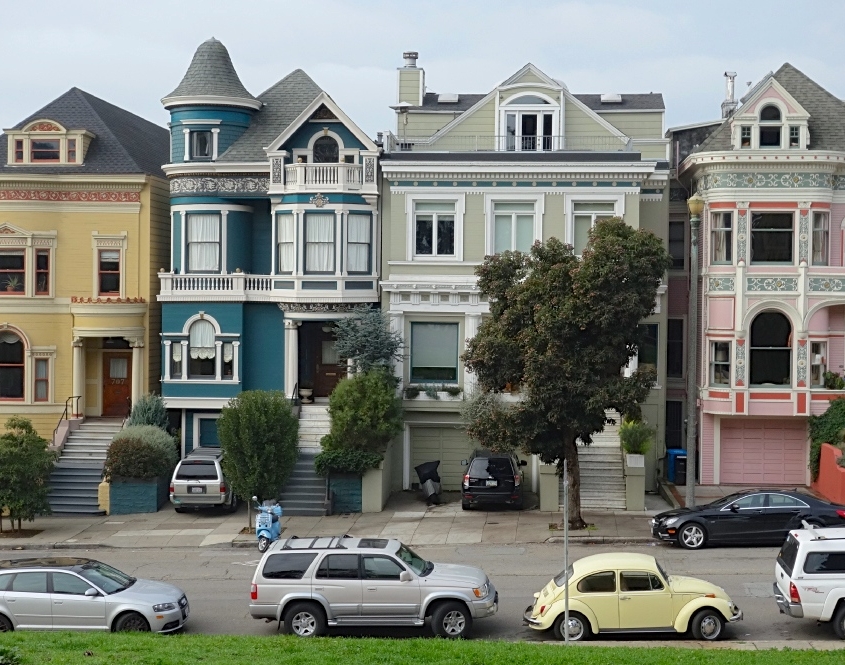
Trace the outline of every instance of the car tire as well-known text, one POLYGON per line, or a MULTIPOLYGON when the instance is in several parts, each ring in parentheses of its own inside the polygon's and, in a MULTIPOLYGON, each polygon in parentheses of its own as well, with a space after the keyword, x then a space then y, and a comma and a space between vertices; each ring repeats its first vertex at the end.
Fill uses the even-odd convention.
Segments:
POLYGON ((238 508, 238 500, 236 495, 232 494, 232 497, 228 506, 227 507, 227 513, 235 513, 238 508))
MULTIPOLYGON (((832 619, 833 628, 836 635, 840 640, 845 640, 845 602, 840 601, 838 609, 835 612, 832 619)), ((0 619, 2 619, 1 615, 0 619)))
POLYGON ((118 617, 114 624, 113 632, 150 632, 150 627, 148 621, 140 614, 136 612, 128 612, 118 617))
POLYGON ((524 501, 521 499, 512 504, 514 509, 518 511, 522 511, 524 508, 524 501))
POLYGON ((465 603, 454 601, 448 601, 437 606, 432 614, 431 624, 434 635, 449 639, 455 639, 466 638, 471 631, 473 622, 472 617, 465 603))
POLYGON ((318 605, 314 603, 295 603, 286 610, 284 616, 284 625, 286 633, 305 638, 321 636, 325 634, 327 625, 325 615, 323 609, 318 605))
POLYGON ((677 537, 678 543, 682 548, 693 550, 700 549, 704 547, 707 541, 707 532, 704 526, 695 522, 691 522, 684 525, 679 529, 677 537))
POLYGON ((180 507, 176 506, 178 507, 174 507, 174 511, 181 514, 186 512, 186 510, 184 508, 180 507))
POLYGON ((706 608, 699 611, 693 616, 690 626, 693 637, 698 640, 713 641, 720 639, 724 631, 725 622, 720 612, 711 608, 706 608))
POLYGON ((461 509, 467 511, 471 509, 471 505, 469 501, 461 501, 461 509))
MULTIPOLYGON (((577 612, 569 612, 569 629, 570 627, 569 641, 576 642, 588 640, 592 635, 591 627, 588 621, 584 616, 577 612)), ((556 639, 565 641, 564 628, 565 613, 561 613, 554 622, 553 627, 553 632, 556 639)))
POLYGON ((14 631, 14 627, 11 621, 4 615, 0 613, 0 633, 9 632, 14 631))
POLYGON ((271 542, 270 539, 264 536, 258 537, 258 548, 259 552, 263 554, 268 548, 271 542))

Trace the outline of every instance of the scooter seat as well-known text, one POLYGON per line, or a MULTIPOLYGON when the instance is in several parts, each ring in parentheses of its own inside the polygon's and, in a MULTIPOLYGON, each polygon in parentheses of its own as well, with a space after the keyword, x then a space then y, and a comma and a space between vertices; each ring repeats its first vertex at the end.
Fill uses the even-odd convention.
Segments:
POLYGON ((272 517, 272 523, 277 523, 279 520, 279 516, 275 514, 273 514, 272 517))

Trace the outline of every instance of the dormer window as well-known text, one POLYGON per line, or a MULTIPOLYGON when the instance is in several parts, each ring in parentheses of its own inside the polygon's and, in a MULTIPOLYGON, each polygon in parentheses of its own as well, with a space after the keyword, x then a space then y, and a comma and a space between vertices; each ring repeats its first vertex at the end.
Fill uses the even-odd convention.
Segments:
POLYGON ((796 148, 800 147, 800 126, 789 126, 789 148, 796 148))
POLYGON ((55 164, 77 165, 82 161, 85 152, 94 134, 83 130, 67 130, 53 121, 41 120, 31 123, 22 129, 4 130, 9 137, 10 148, 7 163, 20 165, 55 164))
POLYGON ((742 126, 740 132, 740 147, 745 149, 751 148, 751 126, 742 126))
POLYGON ((14 148, 15 152, 14 157, 15 162, 18 163, 23 162, 24 150, 23 143, 24 145, 23 139, 17 139, 14 143, 14 148))
POLYGON ((30 162, 59 162, 61 151, 61 140, 49 140, 32 138, 30 141, 30 162))
POLYGON ((782 118, 780 109, 772 105, 768 105, 763 108, 760 113, 759 142, 760 148, 781 148, 782 118))
POLYGON ((192 131, 190 135, 191 139, 191 159, 211 159, 212 155, 212 131, 192 131))
POLYGON ((77 139, 67 139, 67 161, 72 163, 76 163, 76 151, 77 139))

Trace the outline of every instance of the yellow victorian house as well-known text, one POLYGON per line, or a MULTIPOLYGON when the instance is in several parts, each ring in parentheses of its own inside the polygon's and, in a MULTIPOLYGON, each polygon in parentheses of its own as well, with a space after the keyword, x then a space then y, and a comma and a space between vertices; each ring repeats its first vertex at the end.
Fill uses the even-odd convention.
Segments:
POLYGON ((42 436, 65 446, 61 460, 101 467, 105 443, 140 394, 158 390, 160 368, 158 269, 168 264, 170 237, 169 194, 161 165, 168 161, 169 131, 74 87, 0 136, 0 423, 13 414, 30 418, 42 436))

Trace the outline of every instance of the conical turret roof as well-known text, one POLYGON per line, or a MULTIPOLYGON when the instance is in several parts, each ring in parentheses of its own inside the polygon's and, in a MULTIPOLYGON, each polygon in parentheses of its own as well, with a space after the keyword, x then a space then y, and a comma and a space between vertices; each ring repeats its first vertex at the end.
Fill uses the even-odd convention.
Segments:
POLYGON ((248 92, 240 80, 236 72, 227 49, 221 42, 212 37, 197 48, 190 65, 182 80, 176 89, 162 99, 165 108, 180 104, 189 103, 220 103, 226 100, 226 105, 244 106, 255 109, 260 108, 260 102, 248 92))

